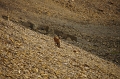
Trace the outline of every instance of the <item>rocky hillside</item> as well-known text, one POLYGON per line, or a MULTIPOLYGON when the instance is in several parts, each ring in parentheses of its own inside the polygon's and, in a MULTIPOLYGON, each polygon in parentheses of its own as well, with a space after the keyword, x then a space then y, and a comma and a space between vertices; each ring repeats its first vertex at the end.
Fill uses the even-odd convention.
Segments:
POLYGON ((29 20, 33 22, 36 22, 36 24, 41 24, 46 22, 48 25, 49 21, 54 23, 54 20, 56 24, 62 22, 61 20, 65 21, 78 23, 83 24, 96 24, 107 25, 111 26, 112 25, 120 25, 120 19, 117 17, 120 17, 120 5, 119 0, 113 1, 115 0, 83 0, 85 1, 81 0, 77 1, 77 0, 72 1, 72 0, 37 0, 29 0, 31 1, 23 0, 18 0, 20 1, 12 0, 1 0, 0 2, 1 14, 7 15, 7 10, 9 13, 10 18, 18 21, 20 19, 25 20, 29 20), (35 21, 38 20, 39 22, 39 23, 35 21))
POLYGON ((115 0, 28 0, 0 0, 0 79, 14 79, 18 78, 23 79, 104 79, 119 79, 120 77, 120 19, 120 4, 119 0, 113 1, 115 0), (54 45, 53 35, 59 35, 61 43, 61 47, 59 48, 54 45))
POLYGON ((114 63, 119 65, 120 63, 120 30, 120 5, 119 0, 113 1, 115 0, 78 0, 80 1, 74 0, 28 0, 30 1, 24 0, 0 0, 0 18, 5 19, 3 20, 8 20, 8 19, 13 22, 24 26, 40 33, 52 36, 55 34, 60 35, 61 39, 69 43, 79 47, 106 60, 114 62, 114 63))
POLYGON ((119 79, 120 77, 120 67, 112 63, 102 59, 96 56, 91 54, 91 53, 63 41, 61 41, 61 47, 59 48, 55 46, 53 38, 50 37, 28 29, 20 25, 14 23, 10 21, 6 21, 3 19, 1 19, 0 22, 0 68, 0 79, 46 79, 104 79, 119 79))

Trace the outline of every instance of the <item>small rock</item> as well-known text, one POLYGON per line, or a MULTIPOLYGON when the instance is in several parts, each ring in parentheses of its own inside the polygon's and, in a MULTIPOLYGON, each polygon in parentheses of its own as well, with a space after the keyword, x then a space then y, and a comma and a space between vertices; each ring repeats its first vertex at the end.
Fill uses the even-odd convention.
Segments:
POLYGON ((19 75, 21 72, 21 70, 18 70, 19 75))
POLYGON ((30 77, 28 75, 24 75, 24 78, 27 79, 30 77))
POLYGON ((44 79, 48 79, 48 74, 42 74, 43 78, 44 79))
POLYGON ((78 52, 75 50, 73 50, 73 52, 78 52))
POLYGON ((89 66, 90 65, 84 64, 84 68, 87 70, 90 69, 89 66))
POLYGON ((38 68, 33 68, 32 71, 36 73, 38 72, 38 68))
POLYGON ((39 75, 38 74, 37 79, 42 79, 41 75, 39 75))
POLYGON ((82 77, 87 78, 87 75, 82 73, 81 76, 82 77))
POLYGON ((43 72, 41 69, 40 74, 44 74, 44 70, 43 72))
POLYGON ((66 76, 65 79, 70 79, 70 77, 66 76))
POLYGON ((91 69, 89 67, 85 67, 86 71, 87 70, 91 69))

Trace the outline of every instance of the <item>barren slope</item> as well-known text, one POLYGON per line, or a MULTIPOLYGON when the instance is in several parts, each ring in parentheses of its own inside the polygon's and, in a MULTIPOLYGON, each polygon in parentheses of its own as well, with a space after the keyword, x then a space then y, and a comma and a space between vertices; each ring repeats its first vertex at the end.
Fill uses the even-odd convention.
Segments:
MULTIPOLYGON (((51 21, 48 19, 54 20, 55 17, 57 21, 64 20, 66 20, 72 22, 83 24, 93 24, 110 25, 108 26, 115 25, 120 25, 120 5, 119 0, 113 1, 115 0, 83 0, 85 1, 81 0, 77 1, 78 0, 72 1, 74 2, 67 0, 33 0, 28 1, 26 0, 18 0, 20 1, 14 0, 6 0, 2 1, 2 0, 0 2, 1 14, 6 14, 8 10, 10 17, 15 19, 18 20, 21 18, 23 20, 30 20, 35 22, 36 20, 40 21, 43 20, 47 20, 49 22, 51 21)), ((60 22, 56 22, 58 23, 60 22)))
POLYGON ((111 61, 119 65, 120 63, 120 4, 119 0, 113 1, 115 0, 81 0, 77 1, 77 0, 72 1, 66 0, 28 0, 30 1, 24 0, 0 0, 0 17, 6 20, 7 20, 9 15, 10 22, 11 21, 17 23, 30 28, 36 31, 44 34, 51 35, 56 34, 61 35, 61 36, 65 42, 66 41, 71 44, 72 44, 92 53, 100 57, 109 61, 111 61), (49 27, 47 31, 46 26, 49 27), (71 38, 70 40, 68 39, 71 38))
POLYGON ((73 1, 65 0, 11 0, 0 0, 0 79, 20 79, 77 79, 120 79, 120 4, 119 0, 75 0, 73 1), (55 34, 60 35, 61 39, 61 48, 57 48, 54 44, 53 37, 51 37, 55 34))
POLYGON ((120 77, 120 67, 110 62, 106 61, 79 48, 70 44, 61 41, 61 47, 59 48, 57 48, 54 44, 53 38, 50 37, 42 34, 40 34, 31 30, 27 29, 21 25, 15 24, 9 21, 9 22, 2 19, 0 21, 0 67, 0 79, 25 79, 119 79, 120 77))

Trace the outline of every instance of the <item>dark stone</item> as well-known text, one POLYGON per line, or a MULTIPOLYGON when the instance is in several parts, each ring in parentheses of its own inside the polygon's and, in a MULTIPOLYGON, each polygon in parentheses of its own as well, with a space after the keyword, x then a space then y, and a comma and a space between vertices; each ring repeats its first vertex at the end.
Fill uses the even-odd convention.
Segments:
POLYGON ((48 34, 49 30, 49 26, 45 25, 41 25, 37 28, 38 32, 39 32, 43 34, 48 34))
POLYGON ((25 22, 21 21, 20 24, 32 30, 34 30, 34 26, 36 26, 31 22, 29 21, 25 22))
POLYGON ((8 20, 8 16, 2 15, 2 18, 6 20, 8 20))

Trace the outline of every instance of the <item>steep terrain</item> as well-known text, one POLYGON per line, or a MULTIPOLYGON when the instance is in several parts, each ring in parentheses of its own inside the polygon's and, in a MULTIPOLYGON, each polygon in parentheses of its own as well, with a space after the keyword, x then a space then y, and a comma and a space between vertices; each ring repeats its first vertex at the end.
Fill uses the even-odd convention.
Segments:
POLYGON ((113 1, 115 0, 28 0, 0 0, 0 79, 29 79, 119 79, 120 77, 120 20, 120 4, 119 0, 113 1), (55 46, 53 38, 54 35, 59 35, 61 42, 61 47, 59 48, 55 46))
POLYGON ((8 16, 10 21, 14 22, 27 27, 35 31, 52 36, 55 34, 59 35, 65 41, 69 43, 79 47, 100 57, 109 61, 111 61, 119 65, 120 63, 120 5, 119 0, 113 1, 115 0, 78 0, 80 1, 74 0, 75 1, 69 0, 28 0, 30 1, 24 0, 0 0, 0 15, 2 19, 8 20, 8 16))
POLYGON ((40 34, 31 30, 27 29, 24 27, 20 25, 9 22, 2 19, 0 22, 0 68, 0 79, 104 79, 119 79, 120 77, 120 67, 110 62, 104 60, 96 56, 91 54, 90 52, 86 52, 86 51, 79 48, 70 44, 66 43, 63 41, 61 41, 61 47, 59 48, 55 46, 53 38, 50 37, 42 34, 40 34))

